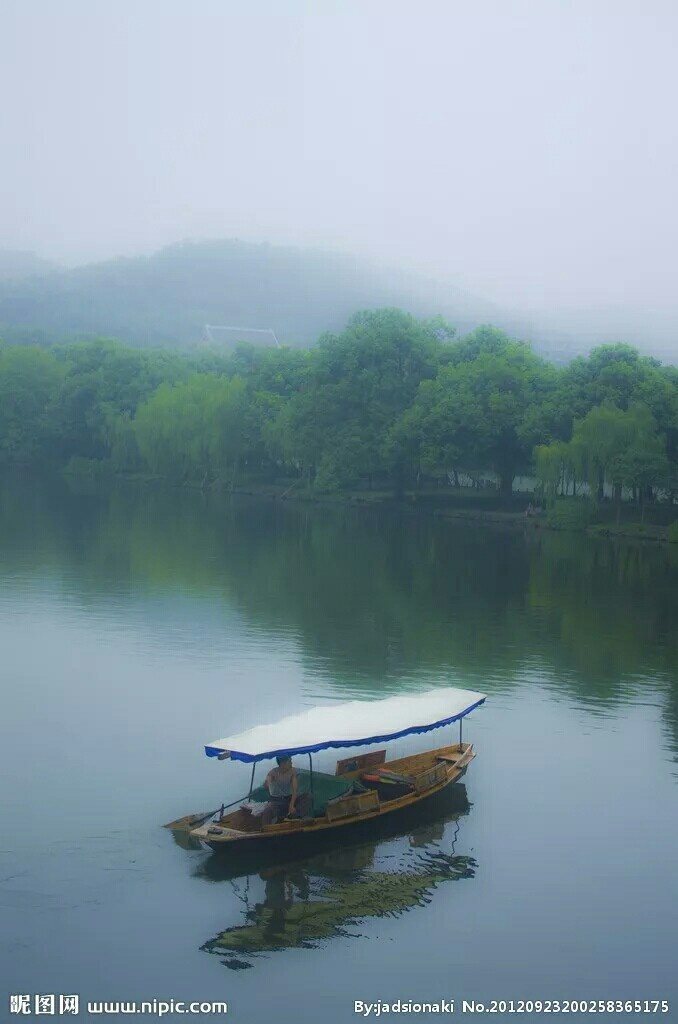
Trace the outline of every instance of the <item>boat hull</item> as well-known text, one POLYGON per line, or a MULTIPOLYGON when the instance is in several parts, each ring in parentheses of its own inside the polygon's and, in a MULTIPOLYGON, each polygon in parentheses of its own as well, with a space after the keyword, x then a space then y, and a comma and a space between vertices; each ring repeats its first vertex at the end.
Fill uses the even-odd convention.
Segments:
MULTIPOLYGON (((444 771, 440 768, 435 774, 439 778, 425 789, 409 792, 392 800, 380 801, 368 810, 331 821, 327 817, 317 818, 310 821, 292 820, 269 826, 262 830, 243 831, 228 827, 228 818, 218 823, 209 822, 191 831, 190 837, 215 853, 235 850, 257 852, 275 847, 279 849, 288 845, 305 843, 314 838, 326 835, 343 835, 358 828, 369 828, 370 824, 383 821, 384 817, 396 816, 428 800, 463 778, 475 756, 472 744, 466 744, 461 748, 456 748, 459 752, 458 760, 446 762, 456 747, 447 747, 416 756, 420 758, 427 756, 433 764, 443 765, 444 771), (209 830, 219 829, 218 833, 209 830)), ((404 759, 388 763, 387 767, 401 769, 413 759, 404 759)))
MULTIPOLYGON (((215 850, 201 863, 198 872, 216 881, 238 878, 286 865, 306 865, 318 858, 324 863, 333 864, 335 856, 342 857, 352 849, 361 849, 366 844, 379 843, 400 836, 417 833, 438 821, 451 821, 468 814, 471 806, 464 781, 450 785, 434 795, 394 814, 382 816, 378 819, 355 824, 344 830, 331 830, 315 835, 306 835, 298 841, 288 839, 246 844, 223 844, 215 850)), ((193 849, 208 848, 195 843, 193 849)))
POLYGON ((382 813, 358 818, 348 823, 324 829, 309 829, 279 836, 256 836, 246 840, 236 840, 228 842, 219 842, 200 840, 200 847, 223 856, 242 855, 277 854, 289 851, 298 844, 303 844, 304 848, 318 845, 321 850, 325 844, 331 845, 345 837, 354 841, 357 835, 363 834, 367 837, 385 825, 385 818, 393 822, 393 828, 397 830, 401 820, 406 818, 415 809, 424 809, 445 791, 451 790, 466 776, 467 768, 463 768, 456 779, 413 802, 399 808, 385 809, 382 813))

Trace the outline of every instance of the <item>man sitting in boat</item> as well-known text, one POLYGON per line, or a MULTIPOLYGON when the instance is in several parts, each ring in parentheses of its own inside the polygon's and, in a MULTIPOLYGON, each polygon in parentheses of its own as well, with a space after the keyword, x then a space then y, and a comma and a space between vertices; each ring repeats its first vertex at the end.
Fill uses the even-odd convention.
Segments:
POLYGON ((310 813, 311 807, 311 794, 298 794, 298 777, 289 754, 276 757, 277 766, 267 774, 264 784, 270 794, 270 798, 263 811, 259 817, 262 825, 272 824, 285 818, 298 815, 304 817, 310 813))

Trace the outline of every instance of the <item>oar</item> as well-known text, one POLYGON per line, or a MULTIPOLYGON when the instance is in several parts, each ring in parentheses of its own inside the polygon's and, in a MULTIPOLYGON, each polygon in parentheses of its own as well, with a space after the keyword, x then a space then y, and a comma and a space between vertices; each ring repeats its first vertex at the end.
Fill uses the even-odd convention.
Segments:
POLYGON ((166 824, 162 826, 173 831, 185 830, 189 831, 195 828, 217 813, 229 808, 247 799, 247 796, 243 796, 227 805, 223 805, 211 811, 204 814, 188 815, 166 824))
POLYGON ((165 824, 164 827, 173 831, 185 830, 188 831, 196 827, 218 812, 219 808, 214 810, 203 815, 194 814, 190 814, 165 824))

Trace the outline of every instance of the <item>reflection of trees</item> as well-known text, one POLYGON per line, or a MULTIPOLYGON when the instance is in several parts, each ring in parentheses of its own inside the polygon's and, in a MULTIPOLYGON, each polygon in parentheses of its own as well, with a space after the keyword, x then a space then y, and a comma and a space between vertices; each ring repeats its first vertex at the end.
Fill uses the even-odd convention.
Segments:
MULTIPOLYGON (((200 874, 215 881, 230 879, 244 906, 245 923, 229 926, 200 948, 226 958, 224 964, 238 969, 250 964, 233 958, 233 954, 249 955, 296 947, 307 947, 343 934, 368 919, 400 915, 417 906, 425 906, 441 883, 475 876, 475 860, 455 852, 460 816, 468 811, 465 789, 461 784, 411 810, 410 816, 395 815, 390 822, 372 823, 372 840, 351 843, 350 835, 334 838, 332 847, 299 860, 278 861, 274 854, 256 868, 264 896, 256 901, 249 899, 250 876, 246 875, 245 889, 235 886, 239 871, 217 854, 209 860, 200 874), (379 865, 380 849, 389 841, 388 870, 379 865), (404 840, 393 853, 390 841, 404 840)), ((243 873, 256 870, 252 866, 241 869, 243 873)))
POLYGON ((63 585, 91 604, 108 598, 112 587, 134 587, 135 595, 185 593, 236 609, 258 628, 294 638, 305 658, 339 685, 375 691, 418 675, 444 674, 484 689, 522 677, 528 668, 552 677, 553 683, 587 700, 616 701, 627 684, 659 679, 668 696, 667 720, 676 728, 678 644, 676 631, 678 556, 674 546, 628 544, 535 530, 503 532, 481 524, 456 524, 339 507, 316 508, 187 492, 119 487, 107 494, 70 494, 64 485, 25 488, 5 482, 0 488, 0 528, 11 544, 0 550, 2 561, 60 573, 63 585))
POLYGON ((578 539, 576 543, 567 534, 545 533, 537 538, 530 554, 531 568, 528 600, 531 609, 544 620, 545 626, 558 639, 553 649, 554 666, 575 676, 567 682, 577 688, 576 675, 585 674, 588 682, 584 695, 604 699, 613 693, 620 682, 646 674, 660 675, 668 681, 675 672, 678 652, 678 637, 675 626, 678 603, 675 583, 678 575, 669 549, 657 545, 619 544, 587 538, 578 539))

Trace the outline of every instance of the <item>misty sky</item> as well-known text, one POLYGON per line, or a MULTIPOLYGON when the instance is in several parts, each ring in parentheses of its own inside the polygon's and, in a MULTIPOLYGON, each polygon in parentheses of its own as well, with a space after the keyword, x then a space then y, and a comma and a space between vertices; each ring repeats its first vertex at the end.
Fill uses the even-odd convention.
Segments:
POLYGON ((496 0, 383 0, 274 0, 4 0, 0 7, 2 176, 0 246, 27 249, 70 262, 141 252, 184 238, 225 237, 318 245, 352 251, 454 277, 456 283, 506 305, 555 309, 607 305, 678 310, 678 208, 676 190, 678 163, 678 3, 655 0, 496 0))

